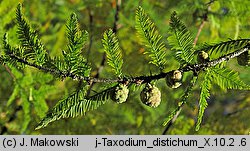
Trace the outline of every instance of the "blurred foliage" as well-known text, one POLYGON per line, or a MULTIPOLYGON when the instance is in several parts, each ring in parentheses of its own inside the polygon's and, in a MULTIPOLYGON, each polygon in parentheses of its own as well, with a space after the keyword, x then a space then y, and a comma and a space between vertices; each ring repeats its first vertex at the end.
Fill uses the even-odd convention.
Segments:
MULTIPOLYGON (((177 105, 178 100, 184 91, 190 76, 185 74, 183 85, 177 89, 167 88, 164 80, 159 80, 156 84, 162 92, 162 104, 157 108, 153 109, 143 105, 138 97, 142 88, 137 88, 130 93, 128 100, 125 104, 116 104, 112 102, 108 102, 97 110, 88 113, 84 116, 72 119, 65 119, 55 122, 43 129, 35 131, 35 126, 50 108, 65 94, 69 94, 76 89, 77 84, 67 79, 63 81, 56 81, 50 76, 32 68, 21 70, 0 65, 0 131, 4 134, 161 134, 164 129, 162 122, 177 105)), ((138 42, 135 27, 135 12, 137 7, 141 5, 156 25, 157 29, 163 36, 163 41, 169 49, 167 41, 169 27, 169 20, 172 12, 176 11, 191 32, 196 34, 204 16, 206 21, 199 37, 197 45, 203 42, 216 43, 227 39, 248 38, 250 26, 250 1, 238 0, 221 0, 211 2, 207 0, 140 0, 124 0, 120 6, 117 37, 124 57, 123 68, 124 74, 133 76, 154 74, 158 69, 147 63, 148 59, 141 55, 146 51, 138 42)), ((66 49, 65 23, 72 12, 77 14, 81 29, 86 29, 92 37, 92 43, 87 44, 87 48, 83 51, 83 55, 87 57, 93 68, 91 74, 94 75, 101 62, 104 49, 101 42, 103 32, 108 28, 112 28, 115 14, 115 0, 0 0, 0 33, 1 39, 6 31, 9 35, 9 40, 12 45, 17 45, 18 41, 15 32, 18 28, 15 24, 15 10, 19 1, 23 4, 23 12, 39 35, 50 55, 62 55, 60 51, 66 49)), ((196 132, 194 128, 198 109, 186 107, 177 120, 169 130, 169 134, 248 134, 250 130, 250 96, 249 91, 235 91, 231 90, 226 92, 217 87, 213 87, 212 95, 208 101, 209 106, 206 111, 200 131, 196 132)), ((243 81, 250 83, 250 67, 240 67, 234 60, 227 64, 233 69, 239 72, 243 81)), ((166 58, 168 62, 166 70, 173 70, 179 65, 167 49, 166 58)), ((111 70, 105 63, 105 67, 100 74, 100 77, 112 77, 111 70)), ((189 99, 192 103, 198 103, 200 90, 196 89, 189 99)), ((96 84, 94 90, 101 90, 103 86, 96 84)), ((1 42, 0 50, 3 48, 1 42)))

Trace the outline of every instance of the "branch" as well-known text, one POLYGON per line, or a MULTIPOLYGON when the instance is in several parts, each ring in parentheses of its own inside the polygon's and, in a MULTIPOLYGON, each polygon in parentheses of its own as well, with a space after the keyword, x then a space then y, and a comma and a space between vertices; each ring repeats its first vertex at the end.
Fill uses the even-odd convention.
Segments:
POLYGON ((114 19, 113 28, 113 32, 116 33, 117 32, 119 17, 119 13, 121 4, 121 0, 117 0, 116 3, 116 10, 114 19))
POLYGON ((14 75, 11 71, 7 65, 2 65, 4 66, 6 70, 12 78, 13 79, 15 79, 15 76, 14 75))
MULTIPOLYGON (((148 83, 154 80, 158 80, 166 77, 168 73, 162 73, 154 75, 148 76, 128 77, 121 79, 120 78, 114 79, 106 79, 91 77, 86 77, 63 71, 56 69, 47 68, 33 63, 31 63, 19 57, 14 54, 9 54, 9 56, 13 59, 17 60, 17 61, 26 65, 34 67, 45 72, 50 72, 48 73, 56 74, 64 78, 69 77, 75 80, 81 81, 79 80, 82 80, 91 83, 95 82, 96 83, 112 83, 117 82, 124 83, 124 82, 140 84, 143 83, 148 83)), ((231 59, 236 57, 245 52, 250 50, 249 49, 250 45, 248 45, 243 48, 234 52, 230 53, 219 58, 205 63, 199 64, 188 65, 182 68, 178 69, 179 71, 183 72, 194 71, 192 72, 197 73, 201 70, 203 70, 207 68, 215 66, 225 61, 229 61, 231 59)))
POLYGON ((200 25, 194 41, 193 46, 195 47, 197 43, 201 32, 205 24, 208 19, 208 15, 209 11, 211 8, 211 4, 212 4, 217 0, 211 0, 210 2, 206 3, 207 7, 206 11, 202 16, 202 21, 200 25))
POLYGON ((166 135, 168 131, 173 124, 176 120, 180 113, 182 109, 182 107, 180 107, 178 111, 176 113, 173 118, 167 125, 162 134, 162 135, 166 135))
POLYGON ((234 111, 226 114, 225 116, 228 117, 232 116, 236 114, 244 111, 250 108, 249 104, 248 106, 245 106, 245 107, 234 111))
POLYGON ((206 21, 204 20, 206 19, 203 19, 200 25, 197 33, 193 44, 193 47, 195 47, 198 41, 198 39, 202 30, 204 26, 206 21))
POLYGON ((194 72, 201 71, 199 70, 204 70, 206 68, 212 67, 217 65, 225 61, 229 61, 230 59, 234 58, 247 51, 249 51, 250 44, 249 46, 249 44, 247 45, 241 49, 240 49, 236 51, 220 57, 217 59, 215 59, 211 61, 205 63, 199 64, 189 65, 183 68, 179 69, 180 71, 185 72, 190 71, 190 70, 194 72))

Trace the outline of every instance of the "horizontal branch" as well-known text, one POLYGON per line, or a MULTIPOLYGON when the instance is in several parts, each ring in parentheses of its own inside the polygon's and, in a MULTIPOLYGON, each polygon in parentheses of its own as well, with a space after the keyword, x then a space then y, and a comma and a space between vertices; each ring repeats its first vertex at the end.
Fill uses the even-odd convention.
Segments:
MULTIPOLYGON (((122 78, 112 79, 104 79, 100 78, 86 77, 63 71, 57 69, 53 69, 45 67, 32 63, 29 62, 23 59, 22 59, 14 54, 8 54, 11 58, 16 60, 21 63, 34 67, 45 72, 48 72, 53 74, 57 74, 64 78, 69 77, 75 80, 83 80, 89 83, 93 82, 98 83, 108 83, 119 82, 123 83, 124 82, 141 84, 142 83, 147 83, 153 80, 157 80, 163 78, 165 78, 168 73, 162 73, 155 75, 148 76, 128 77, 121 79, 122 78)), ((182 68, 178 69, 179 71, 184 72, 192 71, 195 73, 210 67, 215 66, 225 61, 229 61, 231 59, 236 57, 245 52, 249 50, 249 45, 248 45, 243 48, 234 52, 230 53, 219 58, 205 63, 199 64, 188 65, 182 68)))

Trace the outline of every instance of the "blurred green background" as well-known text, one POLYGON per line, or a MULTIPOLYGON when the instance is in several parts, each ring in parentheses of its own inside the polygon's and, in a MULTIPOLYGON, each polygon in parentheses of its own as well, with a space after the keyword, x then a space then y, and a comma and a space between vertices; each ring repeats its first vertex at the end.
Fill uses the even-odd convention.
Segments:
MULTIPOLYGON (((89 112, 83 117, 64 119, 49 124, 45 129, 34 131, 36 125, 46 113, 56 102, 76 89, 78 84, 70 79, 62 81, 55 79, 50 75, 29 67, 24 70, 20 70, 10 67, 0 65, 0 134, 161 134, 164 130, 163 121, 176 106, 190 79, 190 75, 185 75, 183 85, 177 89, 168 88, 164 80, 159 80, 156 84, 162 92, 162 101, 160 106, 154 109, 147 107, 140 102, 139 96, 142 86, 130 91, 129 98, 125 104, 117 104, 110 101, 96 110, 89 112)), ((138 43, 138 38, 135 31, 135 10, 140 4, 155 23, 160 33, 163 37, 164 43, 169 47, 167 42, 169 18, 173 11, 177 11, 178 15, 195 37, 205 14, 207 14, 207 19, 201 32, 197 45, 205 42, 214 43, 230 39, 249 38, 250 30, 250 1, 242 0, 222 0, 214 1, 209 5, 207 0, 121 0, 117 34, 123 54, 124 62, 123 70, 126 75, 133 76, 153 74, 159 72, 154 66, 148 64, 148 58, 143 55, 144 47, 138 43)), ((51 56, 60 55, 62 50, 66 48, 65 24, 72 11, 77 14, 81 29, 86 29, 90 35, 90 40, 83 50, 83 55, 90 61, 92 68, 92 75, 96 75, 96 69, 100 66, 103 54, 103 48, 101 42, 102 35, 105 30, 113 27, 116 10, 116 0, 0 0, 0 34, 1 40, 5 32, 8 32, 10 43, 15 46, 19 43, 16 35, 15 10, 20 1, 23 5, 23 13, 40 36, 43 43, 51 56)), ((230 90, 226 92, 215 85, 212 90, 210 99, 201 128, 197 133, 194 129, 197 112, 197 103, 199 99, 199 86, 198 84, 188 100, 194 104, 194 108, 186 106, 174 124, 169 130, 167 134, 250 134, 250 96, 249 91, 242 91, 230 90)), ((229 67, 239 72, 243 81, 250 85, 250 68, 239 66, 235 59, 228 63, 229 67)), ((169 49, 167 53, 168 65, 166 70, 176 69, 178 65, 169 49)), ((100 78, 113 77, 111 70, 105 63, 100 78)), ((108 85, 96 84, 92 90, 99 91, 108 85)), ((0 49, 2 49, 2 42, 0 42, 0 49)))

